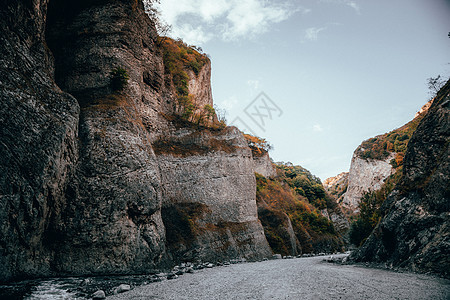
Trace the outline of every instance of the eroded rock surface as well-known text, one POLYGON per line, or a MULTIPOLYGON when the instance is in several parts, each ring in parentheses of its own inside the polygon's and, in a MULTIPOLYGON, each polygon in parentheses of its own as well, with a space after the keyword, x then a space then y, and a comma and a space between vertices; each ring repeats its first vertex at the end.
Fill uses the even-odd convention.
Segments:
POLYGON ((5 1, 0 9, 0 25, 2 29, 0 37, 0 96, 2 105, 0 107, 0 267, 0 281, 20 275, 24 276, 36 274, 49 275, 54 254, 48 242, 48 228, 52 227, 58 219, 65 201, 65 189, 68 183, 68 179, 73 173, 73 164, 77 157, 77 144, 76 137, 78 133, 79 105, 72 96, 60 90, 52 78, 53 61, 52 57, 43 43, 46 1, 5 1))
MULTIPOLYGON (((0 7, 2 34, 0 38, 1 60, 0 73, 1 119, 0 154, 0 281, 21 277, 151 272, 186 257, 194 259, 225 257, 260 258, 271 254, 260 223, 256 217, 255 182, 250 151, 240 132, 232 128, 206 133, 186 123, 175 124, 176 94, 171 78, 166 73, 154 26, 145 14, 140 1, 35 1, 8 1, 0 7), (169 238, 180 237, 171 215, 176 217, 180 209, 190 209, 197 226, 188 240, 174 241, 185 246, 181 253, 169 238), (119 91, 112 83, 113 72, 120 67, 130 75, 123 89, 119 91), (188 154, 180 156, 173 152, 161 153, 161 144, 188 154), (201 150, 191 154, 189 149, 201 150)), ((190 92, 203 104, 212 104, 210 82, 210 62, 189 82, 190 92)))
POLYGON ((361 198, 366 192, 373 191, 380 189, 383 184, 385 179, 393 173, 394 169, 390 163, 391 159, 395 157, 395 154, 391 154, 385 160, 371 159, 364 159, 358 156, 359 149, 357 149, 352 158, 351 165, 348 177, 348 186, 341 203, 343 207, 349 209, 354 212, 359 212, 358 206, 361 198))
POLYGON ((208 260, 222 260, 227 257, 246 257, 252 259, 257 259, 270 256, 271 252, 257 216, 255 197, 256 186, 251 152, 241 132, 232 126, 220 132, 205 130, 201 132, 183 129, 174 132, 169 141, 161 141, 154 144, 160 165, 163 196, 163 221, 172 231, 168 237, 169 250, 174 259, 188 261, 195 259, 208 260))
POLYGON ((253 155, 254 170, 257 174, 258 173, 267 178, 275 177, 277 175, 276 170, 272 163, 270 158, 268 152, 266 152, 262 154, 264 155, 253 155))
POLYGON ((348 188, 348 182, 349 172, 343 172, 333 177, 327 178, 323 183, 323 185, 325 189, 329 194, 335 198, 338 203, 341 203, 344 197, 344 195, 348 188))

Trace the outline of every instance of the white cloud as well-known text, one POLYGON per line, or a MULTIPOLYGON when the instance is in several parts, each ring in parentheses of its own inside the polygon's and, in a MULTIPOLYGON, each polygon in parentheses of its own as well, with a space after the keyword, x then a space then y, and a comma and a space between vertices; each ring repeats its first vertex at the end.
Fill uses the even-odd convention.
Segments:
POLYGON ((320 32, 326 29, 325 27, 318 28, 316 27, 310 27, 305 30, 304 38, 307 40, 312 41, 316 41, 318 40, 318 36, 320 32))
POLYGON ((282 6, 270 5, 266 5, 262 1, 256 0, 239 0, 241 1, 236 1, 227 14, 228 25, 223 33, 223 38, 227 40, 231 38, 231 40, 248 35, 252 36, 263 33, 267 31, 271 23, 278 23, 287 19, 292 14, 289 10, 282 6))
POLYGON ((221 38, 227 41, 242 38, 251 38, 269 30, 271 25, 282 22, 287 19, 293 14, 297 12, 304 14, 308 13, 312 10, 301 7, 294 7, 287 2, 291 0, 280 1, 275 3, 264 0, 217 0, 213 1, 209 0, 165 0, 158 6, 161 13, 162 19, 173 26, 173 31, 172 36, 176 37, 180 37, 188 43, 196 43, 201 44, 216 36, 221 38), (189 29, 195 30, 195 33, 189 33, 189 29), (206 37, 201 35, 206 33, 206 37))
POLYGON ((346 1, 346 5, 347 5, 355 10, 357 14, 360 14, 360 8, 359 4, 355 3, 357 2, 351 1, 346 1))
POLYGON ((182 25, 177 27, 173 29, 173 35, 183 37, 184 40, 190 44, 196 44, 194 45, 202 44, 210 40, 213 36, 212 34, 206 33, 203 27, 202 26, 198 26, 194 28, 192 25, 188 24, 184 24, 182 25))
POLYGON ((209 0, 202 0, 204 1, 199 1, 200 4, 198 8, 199 8, 200 15, 202 16, 203 20, 208 22, 212 22, 217 18, 221 16, 228 10, 229 10, 231 4, 228 1, 224 0, 217 0, 213 1, 209 0))
POLYGON ((316 132, 322 132, 323 130, 323 129, 320 124, 315 124, 313 127, 313 131, 316 132))

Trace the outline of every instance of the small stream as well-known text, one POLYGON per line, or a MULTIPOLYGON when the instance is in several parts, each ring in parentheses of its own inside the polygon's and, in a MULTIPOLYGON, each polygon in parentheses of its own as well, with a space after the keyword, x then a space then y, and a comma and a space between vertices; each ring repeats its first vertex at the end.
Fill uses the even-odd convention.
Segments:
POLYGON ((108 295, 112 295, 115 288, 122 284, 129 284, 132 288, 155 281, 155 278, 149 275, 136 275, 132 276, 114 276, 82 277, 54 278, 43 279, 28 280, 0 285, 0 300, 44 300, 90 299, 92 294, 96 291, 101 289, 108 295))

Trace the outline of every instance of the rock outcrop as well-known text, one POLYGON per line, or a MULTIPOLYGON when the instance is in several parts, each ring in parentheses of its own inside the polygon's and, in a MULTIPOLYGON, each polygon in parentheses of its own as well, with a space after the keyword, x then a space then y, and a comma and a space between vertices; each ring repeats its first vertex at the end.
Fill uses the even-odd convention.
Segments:
POLYGON ((269 178, 274 177, 277 175, 275 167, 274 167, 267 151, 262 155, 253 155, 253 157, 254 171, 259 174, 260 174, 265 177, 269 178))
POLYGON ((448 254, 450 250, 450 199, 449 195, 450 167, 449 137, 450 127, 450 80, 440 91, 409 142, 404 161, 403 177, 395 189, 388 197, 382 205, 383 217, 367 240, 358 251, 352 254, 351 258, 356 261, 366 261, 383 262, 390 266, 403 267, 416 271, 437 273, 446 277, 450 277, 450 259, 448 254))
POLYGON ((348 220, 341 208, 336 202, 335 205, 321 210, 322 215, 329 219, 333 224, 336 231, 339 235, 344 236, 349 229, 350 225, 348 220))
POLYGON ((74 171, 74 163, 77 158, 77 141, 79 113, 79 106, 74 97, 62 91, 55 83, 52 76, 53 60, 51 55, 43 42, 47 0, 39 1, 8 1, 2 3, 0 10, 0 25, 2 29, 0 37, 0 96, 2 104, 0 108, 0 281, 20 275, 29 275, 34 274, 47 275, 51 273, 53 253, 48 247, 48 231, 53 219, 58 217, 65 202, 65 190, 74 171))
POLYGON ((335 198, 338 203, 341 203, 343 199, 344 195, 348 188, 348 182, 349 172, 343 172, 337 175, 338 176, 328 178, 324 180, 323 185, 325 189, 329 194, 335 198))
POLYGON ((361 158, 358 154, 362 150, 358 148, 355 152, 352 158, 351 165, 348 177, 348 187, 342 199, 341 205, 345 208, 357 213, 359 210, 358 206, 361 198, 366 192, 380 189, 383 184, 385 179, 395 171, 390 162, 395 156, 395 154, 389 155, 386 159, 382 160, 367 158, 361 158))
MULTIPOLYGON (((256 215, 255 186, 251 152, 241 133, 234 129, 197 129, 187 122, 176 123, 177 94, 171 78, 166 72, 154 25, 145 14, 140 0, 78 1, 34 0, 30 1, 7 1, 0 9, 2 32, 0 39, 1 60, 0 79, 2 106, 0 110, 1 131, 0 142, 0 281, 22 277, 151 272, 183 259, 230 258, 240 257, 260 258, 272 254, 256 215), (179 234, 179 225, 191 224, 186 235, 179 234), (116 79, 123 80, 124 88, 120 90, 111 82, 116 79), (124 70, 128 76, 113 78, 115 70, 124 70)), ((212 104, 210 82, 210 66, 209 61, 197 74, 190 72, 189 92, 203 104, 212 104)))
POLYGON ((191 70, 187 71, 190 79, 188 83, 189 94, 193 95, 196 100, 197 105, 202 108, 206 105, 213 106, 213 102, 211 84, 210 85, 211 79, 211 64, 209 60, 205 66, 201 69, 197 75, 191 70))
POLYGON ((169 252, 176 260, 189 261, 196 259, 216 261, 232 257, 246 257, 252 259, 270 256, 271 252, 269 248, 257 216, 255 201, 256 185, 251 151, 239 130, 233 127, 217 132, 208 130, 196 131, 184 128, 174 132, 168 141, 166 136, 163 142, 156 142, 154 146, 159 162, 163 195, 163 220, 168 230, 168 240, 169 252))

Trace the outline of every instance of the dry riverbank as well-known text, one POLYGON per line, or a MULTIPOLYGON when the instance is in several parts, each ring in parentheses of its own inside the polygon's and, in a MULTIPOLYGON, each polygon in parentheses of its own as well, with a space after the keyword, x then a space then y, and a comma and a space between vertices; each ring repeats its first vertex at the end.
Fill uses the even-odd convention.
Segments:
POLYGON ((268 299, 437 299, 450 299, 450 281, 430 276, 410 273, 399 273, 385 270, 368 268, 350 265, 341 265, 324 262, 324 257, 275 260, 256 263, 246 263, 200 270, 193 274, 186 274, 175 280, 167 280, 135 288, 131 291, 107 298, 111 300, 134 299, 268 299))

